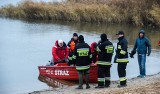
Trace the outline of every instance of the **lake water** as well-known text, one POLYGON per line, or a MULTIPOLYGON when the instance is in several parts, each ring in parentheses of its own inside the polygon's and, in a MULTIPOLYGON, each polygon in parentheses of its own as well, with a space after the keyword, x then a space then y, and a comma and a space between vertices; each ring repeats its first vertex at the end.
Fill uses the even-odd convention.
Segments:
MULTIPOLYGON (((130 25, 117 25, 113 24, 111 25, 107 25, 103 24, 103 25, 83 23, 59 22, 49 23, 51 22, 28 21, 16 20, 14 19, 0 18, 0 68, 0 94, 23 94, 28 92, 40 90, 45 89, 50 89, 49 84, 47 85, 37 79, 40 79, 38 69, 38 65, 45 65, 51 58, 51 49, 57 39, 61 39, 68 43, 74 32, 84 35, 86 43, 91 44, 94 40, 96 43, 100 39, 99 37, 101 33, 107 33, 108 37, 114 44, 116 46, 117 41, 115 38, 115 34, 120 30, 124 30, 126 37, 129 42, 129 50, 131 50, 137 36, 138 32, 142 27, 137 27, 130 25)), ((147 75, 154 74, 160 72, 160 58, 159 60, 160 52, 160 48, 157 43, 160 38, 160 30, 145 27, 147 37, 151 40, 153 50, 151 56, 147 58, 147 64, 146 62, 147 70, 147 75)), ((131 78, 136 77, 139 73, 139 72, 136 54, 134 59, 130 59, 130 62, 127 67, 127 78, 131 78)), ((117 68, 117 64, 113 64, 111 71, 111 80, 118 80, 117 68)), ((51 82, 53 82, 50 78, 46 78, 51 82)), ((7 2, 9 0, 3 0, 7 2)), ((14 3, 13 1, 10 2, 14 3)))

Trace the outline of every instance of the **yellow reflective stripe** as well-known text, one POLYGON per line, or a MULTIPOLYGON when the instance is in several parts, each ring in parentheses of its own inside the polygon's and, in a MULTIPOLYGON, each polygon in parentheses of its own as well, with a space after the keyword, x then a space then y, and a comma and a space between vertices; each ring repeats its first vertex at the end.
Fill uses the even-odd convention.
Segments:
POLYGON ((121 49, 120 54, 125 55, 126 53, 126 51, 122 50, 121 49))
POLYGON ((111 62, 99 61, 97 61, 97 64, 102 65, 112 65, 111 62))
POLYGON ((109 77, 105 77, 105 80, 110 81, 111 78, 109 77))
POLYGON ((68 57, 69 60, 72 60, 72 57, 68 57))
POLYGON ((121 45, 118 45, 118 49, 122 49, 121 45))
POLYGON ((105 48, 107 51, 107 53, 113 53, 114 51, 114 47, 111 45, 107 46, 105 48))
POLYGON ((128 79, 126 77, 122 77, 118 79, 121 81, 124 81, 128 79))
POLYGON ((88 56, 89 50, 89 48, 79 48, 78 50, 77 48, 78 55, 81 56, 88 56))
POLYGON ((128 63, 129 62, 128 58, 124 59, 117 59, 116 62, 121 62, 128 63))
POLYGON ((104 82, 105 79, 103 78, 98 78, 98 82, 104 82))
POLYGON ((76 66, 77 71, 78 70, 82 70, 89 69, 91 67, 89 66, 76 66))

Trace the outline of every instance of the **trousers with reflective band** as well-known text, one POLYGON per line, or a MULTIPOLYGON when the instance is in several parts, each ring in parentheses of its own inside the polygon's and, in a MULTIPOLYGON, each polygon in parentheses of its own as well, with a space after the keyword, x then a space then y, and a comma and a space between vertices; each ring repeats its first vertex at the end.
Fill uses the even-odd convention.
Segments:
POLYGON ((118 79, 121 81, 126 81, 128 79, 126 77, 122 77, 118 79))
POLYGON ((105 77, 105 80, 110 81, 111 78, 109 77, 105 77))
POLYGON ((79 70, 85 70, 90 68, 89 64, 88 66, 76 66, 76 69, 79 70))
POLYGON ((111 62, 99 61, 98 60, 97 64, 102 65, 112 65, 111 62))
POLYGON ((98 78, 98 82, 104 82, 106 80, 103 78, 98 78))
POLYGON ((121 63, 128 63, 129 62, 128 58, 124 58, 122 59, 116 59, 116 62, 121 63))

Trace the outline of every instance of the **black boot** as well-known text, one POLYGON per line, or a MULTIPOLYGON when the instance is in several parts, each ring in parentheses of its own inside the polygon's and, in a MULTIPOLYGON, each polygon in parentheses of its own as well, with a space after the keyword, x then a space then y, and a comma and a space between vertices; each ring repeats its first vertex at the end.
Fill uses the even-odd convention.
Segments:
POLYGON ((83 89, 83 74, 80 70, 78 73, 79 81, 79 86, 75 89, 83 89))
POLYGON ((105 88, 109 87, 111 82, 109 80, 105 80, 105 86, 103 87, 107 87, 105 88))
POLYGON ((77 89, 83 89, 83 87, 81 86, 76 87, 78 88, 74 88, 77 89))
POLYGON ((104 88, 104 86, 97 86, 94 88, 104 88))

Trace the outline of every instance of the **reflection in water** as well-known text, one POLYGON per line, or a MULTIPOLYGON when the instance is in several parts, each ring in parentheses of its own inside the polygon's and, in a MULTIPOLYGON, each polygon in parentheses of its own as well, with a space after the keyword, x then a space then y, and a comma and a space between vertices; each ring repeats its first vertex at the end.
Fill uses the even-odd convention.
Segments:
POLYGON ((69 27, 69 31, 73 31, 81 33, 84 33, 85 32, 90 35, 93 34, 98 34, 100 35, 102 33, 106 33, 108 35, 109 39, 114 42, 115 40, 115 35, 119 30, 123 30, 125 33, 125 35, 129 42, 129 45, 134 45, 135 41, 138 36, 138 32, 143 28, 145 30, 146 36, 150 39, 152 46, 152 48, 156 49, 160 49, 160 47, 158 45, 158 40, 160 40, 160 31, 157 27, 157 29, 154 29, 150 27, 139 27, 127 24, 102 24, 86 23, 82 23, 66 22, 60 22, 58 21, 53 23, 54 22, 44 21, 46 22, 39 21, 35 21, 31 20, 28 22, 35 23, 43 23, 47 24, 51 23, 55 24, 60 25, 68 26, 69 27))
POLYGON ((40 74, 38 78, 40 81, 45 83, 49 86, 53 88, 65 88, 69 86, 73 86, 73 85, 77 84, 77 82, 71 81, 62 80, 51 78, 48 76, 42 75, 40 74))

